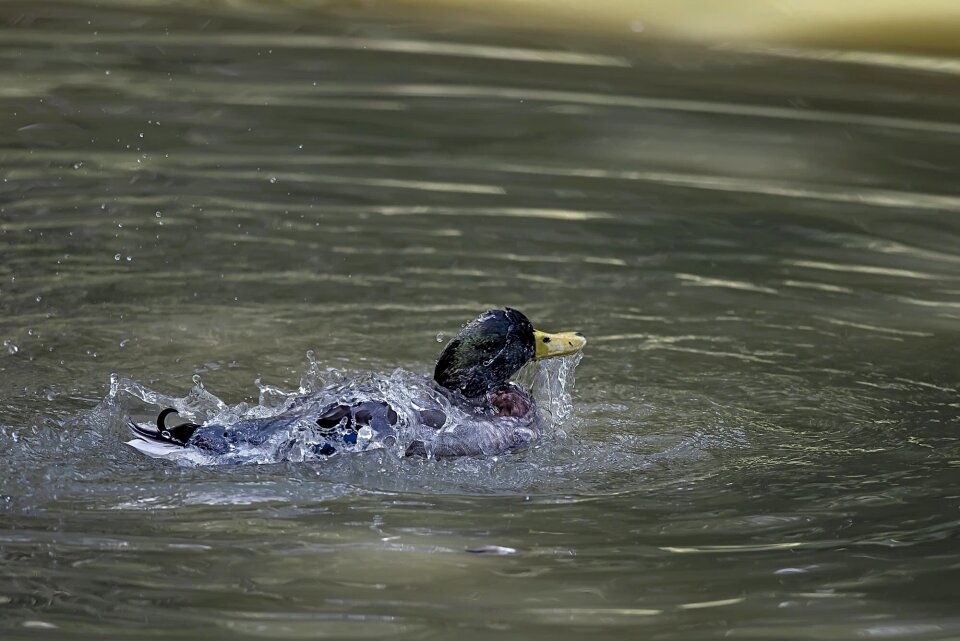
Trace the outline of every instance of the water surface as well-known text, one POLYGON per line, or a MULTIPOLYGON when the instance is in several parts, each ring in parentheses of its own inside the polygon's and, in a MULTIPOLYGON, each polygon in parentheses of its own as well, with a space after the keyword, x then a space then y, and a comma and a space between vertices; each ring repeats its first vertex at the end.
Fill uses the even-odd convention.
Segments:
POLYGON ((945 639, 960 636, 955 585, 960 577, 959 321, 960 317, 960 87, 952 65, 899 65, 870 55, 839 59, 555 35, 374 16, 361 10, 218 3, 195 6, 118 2, 10 2, 0 7, 0 414, 0 629, 4 638, 489 638, 493 633, 528 639, 898 638, 945 639), (517 306, 544 330, 580 330, 591 339, 571 390, 574 414, 559 421, 536 448, 506 457, 436 462, 371 453, 310 465, 189 467, 148 459, 124 445, 123 413, 150 409, 130 398, 110 398, 111 374, 173 399, 194 395, 202 407, 260 403, 262 389, 295 390, 312 365, 331 376, 430 370, 443 342, 484 308, 517 306))

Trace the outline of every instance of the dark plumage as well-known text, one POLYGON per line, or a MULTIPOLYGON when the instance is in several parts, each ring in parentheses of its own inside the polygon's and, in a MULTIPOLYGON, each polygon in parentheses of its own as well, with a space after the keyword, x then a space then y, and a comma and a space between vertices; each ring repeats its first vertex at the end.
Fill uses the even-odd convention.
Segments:
POLYGON ((405 451, 409 455, 444 457, 498 454, 524 447, 541 435, 541 422, 533 396, 509 380, 530 360, 570 354, 580 350, 586 342, 581 333, 547 334, 535 330, 527 317, 514 308, 488 310, 465 326, 442 350, 435 368, 433 394, 425 393, 408 407, 394 407, 384 400, 331 401, 329 389, 297 398, 286 411, 272 417, 240 420, 230 425, 185 423, 168 428, 164 422, 173 409, 161 411, 155 425, 136 423, 128 419, 128 426, 137 438, 129 444, 152 456, 173 456, 188 449, 212 457, 215 462, 240 462, 240 452, 265 451, 269 460, 308 460, 325 458, 341 450, 353 450, 396 445, 400 437, 410 437, 405 451))
POLYGON ((499 389, 535 355, 535 343, 534 328, 527 318, 517 310, 508 308, 487 311, 471 322, 445 347, 438 359, 434 374, 434 380, 447 389, 457 391, 467 398, 475 398, 499 389))

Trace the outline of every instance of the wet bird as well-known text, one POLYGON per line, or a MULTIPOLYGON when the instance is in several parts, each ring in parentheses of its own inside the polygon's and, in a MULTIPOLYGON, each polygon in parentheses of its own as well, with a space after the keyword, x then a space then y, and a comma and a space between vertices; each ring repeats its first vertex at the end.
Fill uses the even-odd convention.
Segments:
POLYGON ((431 380, 404 403, 377 397, 375 392, 339 398, 329 388, 295 398, 281 413, 269 417, 243 419, 227 424, 214 422, 202 425, 190 422, 166 427, 167 416, 178 411, 170 407, 162 411, 154 424, 139 424, 127 418, 127 425, 136 438, 128 444, 150 456, 175 458, 188 452, 201 455, 215 462, 306 460, 320 460, 342 451, 357 451, 374 447, 402 447, 407 456, 447 457, 493 455, 520 449, 535 441, 542 434, 542 420, 532 394, 510 379, 529 361, 573 354, 581 350, 587 341, 580 332, 546 333, 535 329, 526 316, 513 308, 487 310, 465 326, 441 351, 431 380))

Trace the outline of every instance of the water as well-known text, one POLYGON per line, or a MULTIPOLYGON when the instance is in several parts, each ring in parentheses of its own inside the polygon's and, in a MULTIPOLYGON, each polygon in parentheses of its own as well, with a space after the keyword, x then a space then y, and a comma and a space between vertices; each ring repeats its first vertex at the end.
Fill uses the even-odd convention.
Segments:
POLYGON ((0 633, 5 639, 272 638, 581 638, 946 639, 960 636, 956 589, 960 571, 960 404, 958 393, 960 91, 952 65, 895 64, 887 58, 824 58, 528 32, 287 4, 210 3, 197 8, 117 1, 112 3, 8 3, 0 8, 0 340, 0 556, 0 633), (548 401, 556 422, 538 446, 517 455, 437 462, 373 452, 312 464, 185 467, 144 457, 127 446, 118 406, 107 402, 112 375, 163 396, 224 409, 276 403, 313 370, 303 354, 312 349, 320 377, 430 371, 445 338, 485 308, 519 307, 544 331, 581 330, 590 340, 571 389, 572 408, 548 401))

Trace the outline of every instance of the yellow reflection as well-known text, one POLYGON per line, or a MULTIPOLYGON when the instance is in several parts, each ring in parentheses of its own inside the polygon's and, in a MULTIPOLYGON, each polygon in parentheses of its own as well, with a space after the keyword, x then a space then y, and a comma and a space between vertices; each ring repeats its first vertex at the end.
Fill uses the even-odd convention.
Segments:
MULTIPOLYGON (((592 29, 640 37, 692 40, 706 42, 760 42, 881 51, 922 51, 960 52, 960 3, 955 0, 843 0, 723 0, 595 0, 588 2, 573 0, 486 0, 483 11, 503 23, 538 27, 592 29)), ((473 14, 479 13, 478 4, 472 0, 407 0, 394 3, 398 5, 459 10, 467 9, 473 14)))

